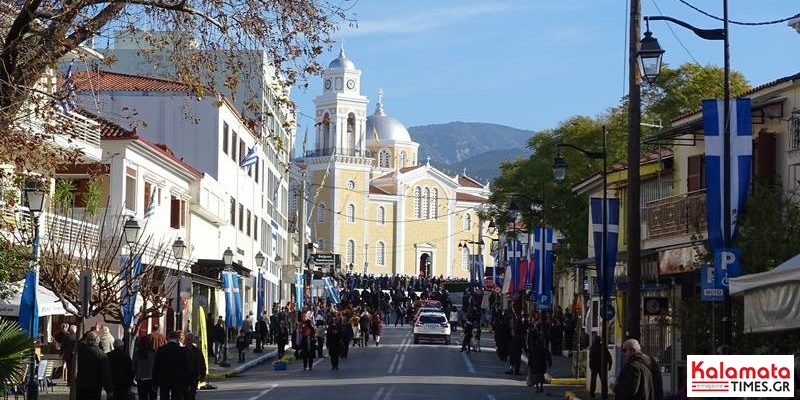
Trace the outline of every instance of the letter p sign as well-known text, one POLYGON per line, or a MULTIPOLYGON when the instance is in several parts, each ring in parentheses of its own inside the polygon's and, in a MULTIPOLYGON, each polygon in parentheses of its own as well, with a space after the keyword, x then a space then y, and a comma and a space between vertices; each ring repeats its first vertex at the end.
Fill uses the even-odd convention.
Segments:
POLYGON ((715 251, 714 260, 714 274, 718 287, 728 288, 728 278, 739 276, 741 272, 739 261, 740 255, 740 250, 736 248, 722 248, 715 251))

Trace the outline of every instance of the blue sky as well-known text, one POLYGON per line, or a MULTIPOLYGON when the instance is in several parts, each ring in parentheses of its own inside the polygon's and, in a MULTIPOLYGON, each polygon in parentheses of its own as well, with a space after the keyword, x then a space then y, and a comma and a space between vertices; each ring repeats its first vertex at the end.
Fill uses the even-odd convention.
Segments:
MULTIPOLYGON (((369 113, 373 112, 377 89, 383 88, 385 111, 407 126, 463 121, 496 123, 533 131, 551 128, 572 115, 598 115, 617 103, 627 90, 627 2, 608 0, 516 0, 512 1, 458 0, 359 0, 351 9, 358 21, 358 28, 344 28, 336 34, 336 40, 343 38, 346 54, 362 72, 362 92, 370 98, 369 113)), ((800 59, 795 55, 800 47, 800 34, 784 23, 755 27, 731 25, 731 68, 743 72, 753 86, 800 72, 800 59)), ((694 59, 701 64, 722 65, 722 42, 702 40, 684 28, 655 20, 649 28, 665 50, 664 60, 675 66, 694 59)), ((759 22, 779 19, 800 13, 800 4, 790 0, 729 0, 729 19, 747 22, 759 22)), ((665 15, 686 21, 700 28, 720 28, 722 23, 702 15, 676 0, 642 0, 642 15, 665 15)), ((301 113, 313 116, 313 98, 322 91, 320 78, 314 76, 307 91, 295 89, 294 98, 301 113)), ((719 17, 722 13, 722 0, 686 0, 691 4, 719 17)), ((324 66, 338 55, 339 43, 319 59, 324 66)), ((308 117, 300 116, 299 136, 312 122, 308 117)))

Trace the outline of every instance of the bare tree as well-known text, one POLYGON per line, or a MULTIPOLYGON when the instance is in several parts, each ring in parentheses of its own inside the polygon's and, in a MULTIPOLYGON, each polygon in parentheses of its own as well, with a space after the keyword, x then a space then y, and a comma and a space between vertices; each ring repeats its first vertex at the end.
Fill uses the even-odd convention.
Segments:
MULTIPOLYGON (((242 78, 241 71, 252 51, 262 53, 274 68, 274 73, 289 87, 320 71, 316 58, 330 42, 330 36, 337 28, 339 22, 348 20, 345 7, 348 0, 334 3, 326 0, 6 0, 0 3, 0 107, 0 163, 14 163, 19 170, 40 170, 55 161, 72 163, 80 153, 40 145, 56 132, 51 129, 33 130, 25 119, 28 115, 44 121, 57 104, 70 94, 69 90, 59 90, 51 70, 61 58, 77 49, 90 38, 109 39, 115 31, 127 31, 154 51, 168 49, 169 59, 164 61, 173 67, 179 80, 192 86, 195 96, 203 96, 214 91, 217 70, 225 70, 224 86, 234 91, 242 78), (164 36, 141 33, 136 27, 157 26, 160 30, 179 32, 184 34, 164 36), (199 52, 195 49, 213 50, 209 52, 199 52)), ((289 109, 294 107, 287 96, 283 99, 289 109)), ((64 131, 56 126, 55 131, 64 131)))

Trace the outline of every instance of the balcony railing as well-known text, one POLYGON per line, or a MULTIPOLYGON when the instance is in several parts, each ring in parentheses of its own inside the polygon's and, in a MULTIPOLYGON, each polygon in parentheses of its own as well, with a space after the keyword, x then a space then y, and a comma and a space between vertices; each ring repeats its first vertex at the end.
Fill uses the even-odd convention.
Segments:
POLYGON ((706 194, 705 190, 666 198, 646 203, 647 239, 653 239, 671 237, 704 232, 707 227, 706 214, 706 194))
POLYGON ((363 151, 359 149, 341 148, 324 148, 305 152, 305 157, 318 157, 334 155, 350 156, 369 157, 368 151, 363 151))
MULTIPOLYGON (((41 239, 43 244, 49 243, 63 249, 89 249, 94 245, 99 244, 101 230, 98 225, 81 220, 44 212, 39 218, 41 239)), ((27 208, 6 207, 1 210, 6 238, 13 242, 19 240, 27 241, 33 239, 33 225, 30 213, 27 208)))

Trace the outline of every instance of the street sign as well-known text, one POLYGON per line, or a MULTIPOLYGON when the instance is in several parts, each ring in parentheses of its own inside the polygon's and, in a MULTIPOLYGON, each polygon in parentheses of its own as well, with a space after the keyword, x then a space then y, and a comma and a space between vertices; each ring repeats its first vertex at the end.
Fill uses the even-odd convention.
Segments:
POLYGON ((722 287, 718 285, 718 281, 715 277, 715 268, 710 265, 705 265, 701 267, 701 301, 706 302, 718 302, 723 300, 723 291, 722 287))
POLYGON ((336 255, 331 253, 317 253, 311 255, 313 261, 316 268, 328 272, 333 272, 334 268, 336 264, 336 255))

